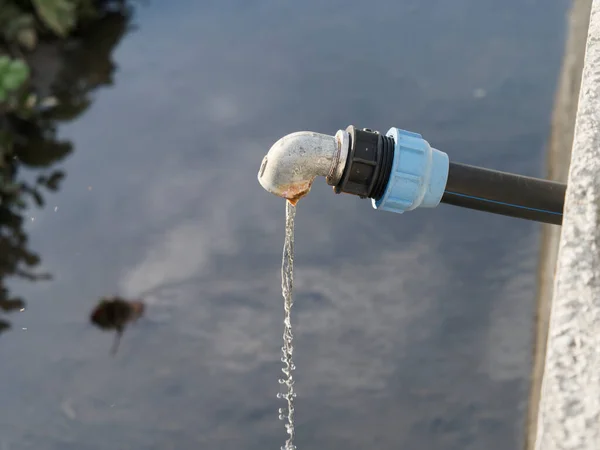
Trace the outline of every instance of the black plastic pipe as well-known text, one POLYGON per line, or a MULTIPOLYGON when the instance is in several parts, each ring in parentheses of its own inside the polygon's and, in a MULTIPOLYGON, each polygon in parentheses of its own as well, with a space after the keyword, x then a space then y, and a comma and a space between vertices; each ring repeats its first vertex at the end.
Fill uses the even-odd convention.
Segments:
POLYGON ((450 162, 447 184, 441 202, 458 206, 508 216, 552 224, 561 225, 562 223, 566 185, 561 183, 481 168, 463 164, 450 162))

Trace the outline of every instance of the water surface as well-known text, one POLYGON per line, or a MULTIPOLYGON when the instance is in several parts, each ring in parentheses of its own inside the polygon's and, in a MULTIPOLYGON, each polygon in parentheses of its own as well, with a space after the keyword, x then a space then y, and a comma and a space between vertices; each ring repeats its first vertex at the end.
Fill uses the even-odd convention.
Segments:
MULTIPOLYGON (((60 129, 60 135, 74 143, 75 151, 62 165, 67 175, 61 191, 49 197, 46 209, 31 211, 30 244, 42 255, 44 268, 54 274, 54 281, 10 285, 28 300, 27 312, 10 315, 14 330, 1 336, 0 449, 278 449, 286 435, 277 417, 282 321, 280 266, 285 203, 262 189, 255 178, 262 158, 272 143, 289 132, 307 130, 331 134, 351 124, 385 131, 393 125, 416 131, 456 161, 540 177, 552 103, 562 51, 567 2, 469 0, 301 2, 249 1, 154 3, 139 9, 134 20, 140 26, 123 39, 113 55, 112 85, 98 89, 87 112, 60 129), (109 356, 112 337, 92 328, 86 319, 99 296, 112 293, 135 297, 144 294, 149 303, 147 318, 126 331, 116 359, 109 356)), ((515 449, 521 446, 531 360, 538 225, 449 206, 397 215, 373 210, 366 200, 332 193, 321 179, 299 204, 296 225, 295 287, 296 443, 299 449, 515 449)))

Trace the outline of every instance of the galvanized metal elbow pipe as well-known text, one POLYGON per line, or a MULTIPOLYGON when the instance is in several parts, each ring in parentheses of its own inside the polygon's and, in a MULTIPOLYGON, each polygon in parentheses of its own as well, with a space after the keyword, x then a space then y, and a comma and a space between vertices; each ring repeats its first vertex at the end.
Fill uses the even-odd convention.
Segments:
POLYGON ((348 132, 340 131, 334 136, 306 131, 302 131, 287 135, 277 141, 271 148, 263 160, 258 175, 258 179, 263 188, 272 193, 295 203, 309 191, 315 178, 319 176, 324 176, 329 184, 333 186, 339 181, 346 163, 348 132))
POLYGON ((288 135, 276 142, 263 160, 258 176, 260 184, 268 191, 295 203, 308 192, 316 176, 324 176, 336 193, 347 193, 370 199, 374 208, 399 213, 422 207, 435 208, 440 202, 502 215, 561 225, 566 185, 559 183, 450 162, 447 154, 430 146, 418 133, 392 128, 384 135, 369 129, 358 129, 351 126, 344 130, 340 130, 333 136, 309 132, 301 132, 288 135))

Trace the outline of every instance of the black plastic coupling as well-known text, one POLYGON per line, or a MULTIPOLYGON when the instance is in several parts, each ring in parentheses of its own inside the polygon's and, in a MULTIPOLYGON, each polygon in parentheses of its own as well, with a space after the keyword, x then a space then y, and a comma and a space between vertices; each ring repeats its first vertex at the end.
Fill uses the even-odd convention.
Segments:
POLYGON ((339 182, 334 188, 334 192, 338 194, 343 192, 365 198, 371 198, 377 200, 384 194, 389 178, 393 163, 394 149, 395 144, 393 138, 382 135, 378 132, 368 129, 358 129, 351 125, 346 130, 349 134, 349 148, 345 167, 339 182))

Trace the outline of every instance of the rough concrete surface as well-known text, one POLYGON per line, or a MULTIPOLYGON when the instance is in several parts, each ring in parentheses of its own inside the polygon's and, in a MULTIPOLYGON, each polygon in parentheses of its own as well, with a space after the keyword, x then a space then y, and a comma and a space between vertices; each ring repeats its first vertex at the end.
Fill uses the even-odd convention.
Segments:
POLYGON ((600 450, 600 157, 600 62, 600 0, 594 0, 592 4, 575 128, 565 205, 565 215, 561 232, 549 326, 545 366, 539 405, 536 450, 600 450))
MULTIPOLYGON (((569 169, 577 109, 592 0, 573 0, 568 20, 568 33, 564 52, 563 63, 556 93, 551 130, 547 151, 547 178, 566 183, 569 169)), ((538 406, 545 360, 550 312, 561 227, 552 225, 544 225, 542 231, 540 258, 538 274, 538 291, 537 296, 535 341, 526 432, 526 450, 532 450, 535 445, 537 429, 538 406)))

